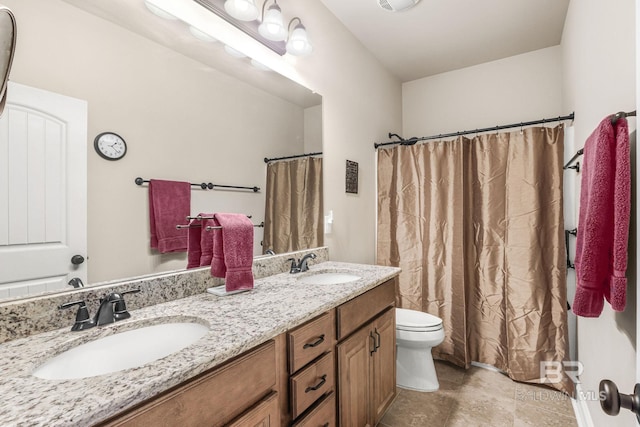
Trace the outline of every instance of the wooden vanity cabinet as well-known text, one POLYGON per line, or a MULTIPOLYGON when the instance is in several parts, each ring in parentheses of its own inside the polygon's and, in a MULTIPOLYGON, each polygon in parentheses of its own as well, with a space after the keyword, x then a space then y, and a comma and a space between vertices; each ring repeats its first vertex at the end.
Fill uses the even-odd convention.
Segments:
POLYGON ((220 366, 206 372, 103 422, 98 426, 183 427, 193 426, 262 427, 292 426, 297 427, 333 427, 337 425, 355 427, 376 426, 396 395, 395 332, 395 280, 391 280, 284 333, 220 366))
POLYGON ((336 417, 335 406, 335 311, 331 310, 320 315, 308 322, 287 332, 288 344, 288 357, 290 412, 290 417, 295 426, 334 426, 336 417))
POLYGON ((276 351, 275 341, 271 340, 229 362, 204 373, 111 419, 98 425, 103 426, 138 426, 142 427, 153 426, 181 427, 196 426, 280 426, 280 410, 276 386, 277 378, 276 351))
POLYGON ((395 281, 391 280, 336 308, 337 310, 337 328, 339 341, 337 345, 338 385, 338 401, 339 425, 353 427, 376 426, 392 402, 396 395, 395 326, 395 281))

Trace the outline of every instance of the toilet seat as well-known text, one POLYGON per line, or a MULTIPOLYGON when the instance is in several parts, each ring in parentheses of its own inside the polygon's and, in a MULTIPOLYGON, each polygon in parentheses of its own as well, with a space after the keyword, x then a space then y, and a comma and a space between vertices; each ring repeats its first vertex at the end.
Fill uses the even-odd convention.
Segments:
POLYGON ((408 309, 396 308, 396 329, 401 330, 415 332, 428 332, 441 330, 443 327, 442 323, 443 323, 442 319, 428 313, 408 309))

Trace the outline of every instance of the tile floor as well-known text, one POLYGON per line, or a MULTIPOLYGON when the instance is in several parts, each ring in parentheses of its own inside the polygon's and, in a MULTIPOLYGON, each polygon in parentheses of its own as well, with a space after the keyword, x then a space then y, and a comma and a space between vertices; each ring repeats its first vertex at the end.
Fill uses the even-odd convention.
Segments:
POLYGON ((378 426, 383 427, 479 427, 483 426, 498 427, 550 426, 573 427, 577 425, 570 398, 547 387, 518 383, 497 372, 476 367, 465 370, 444 362, 436 361, 436 367, 440 388, 437 392, 423 393, 398 388, 398 395, 378 426))

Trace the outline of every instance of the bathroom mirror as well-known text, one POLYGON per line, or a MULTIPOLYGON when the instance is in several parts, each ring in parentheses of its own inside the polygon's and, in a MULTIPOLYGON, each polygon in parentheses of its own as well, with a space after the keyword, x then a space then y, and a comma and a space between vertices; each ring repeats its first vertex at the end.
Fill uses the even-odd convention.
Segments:
POLYGON ((16 35, 17 31, 15 18, 10 9, 0 4, 0 115, 2 114, 6 100, 6 95, 7 85, 15 51, 16 41, 16 35))
MULTIPOLYGON (((260 187, 262 191, 205 190, 195 189, 191 192, 193 212, 245 212, 258 225, 264 218, 266 165, 263 158, 322 151, 321 122, 322 98, 308 89, 272 71, 259 70, 246 58, 235 58, 227 54, 220 43, 198 40, 183 22, 164 20, 150 13, 141 0, 47 0, 6 0, 21 28, 21 39, 12 70, 12 82, 87 101, 86 176, 88 249, 85 255, 89 275, 85 285, 183 269, 186 265, 186 254, 161 254, 149 249, 148 185, 137 186, 135 177, 260 187), (108 130, 124 137, 128 154, 118 161, 106 161, 93 150, 95 136, 108 130)), ((262 229, 255 228, 255 255, 261 252, 262 229)), ((62 292, 73 289, 68 287, 45 292, 62 292)), ((11 295, 3 295, 0 287, 0 298, 13 299, 11 295)))

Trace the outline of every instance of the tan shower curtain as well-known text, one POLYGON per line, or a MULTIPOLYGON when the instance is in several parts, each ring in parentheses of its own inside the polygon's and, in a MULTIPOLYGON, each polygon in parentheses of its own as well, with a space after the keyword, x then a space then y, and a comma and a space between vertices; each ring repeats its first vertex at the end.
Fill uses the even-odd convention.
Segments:
POLYGON ((272 162, 267 165, 265 224, 263 243, 263 253, 270 249, 278 253, 284 253, 323 245, 323 236, 322 175, 322 158, 312 157, 307 157, 291 160, 272 162))
MULTIPOLYGON (((428 312, 443 318, 446 339, 433 352, 435 357, 466 367, 473 361, 490 364, 504 371, 515 380, 537 383, 544 382, 540 372, 540 362, 562 363, 568 352, 566 308, 566 273, 562 205, 562 177, 563 127, 550 128, 536 127, 510 133, 488 134, 469 139, 461 137, 452 141, 436 141, 378 151, 378 236, 377 263, 402 267, 398 306, 428 312)), ((573 394, 573 383, 565 375, 562 381, 548 385, 573 394)))

